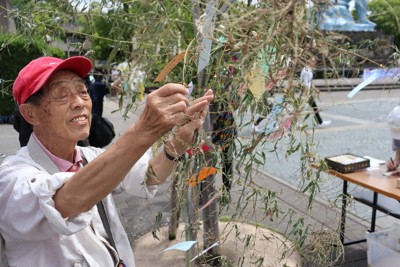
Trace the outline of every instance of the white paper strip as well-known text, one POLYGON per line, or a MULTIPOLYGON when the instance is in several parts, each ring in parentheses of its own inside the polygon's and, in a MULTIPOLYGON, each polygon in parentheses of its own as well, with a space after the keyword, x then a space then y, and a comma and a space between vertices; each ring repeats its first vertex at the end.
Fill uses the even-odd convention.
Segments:
POLYGON ((212 245, 206 249, 204 250, 192 259, 191 262, 192 262, 197 258, 206 253, 207 251, 216 246, 219 245, 219 241, 216 242, 212 245))
POLYGON ((351 98, 361 90, 374 81, 379 77, 379 73, 378 72, 374 72, 372 75, 357 86, 348 94, 348 98, 351 98))
POLYGON ((198 241, 186 241, 184 242, 178 243, 168 248, 167 248, 160 252, 160 253, 171 250, 176 250, 187 251, 198 241))
MULTIPOLYGON (((202 34, 202 39, 199 58, 198 62, 198 66, 197 73, 201 72, 203 69, 209 65, 210 58, 211 52, 212 41, 211 39, 213 35, 214 31, 215 25, 214 17, 216 12, 216 7, 218 3, 218 0, 213 0, 208 2, 206 8, 205 12, 204 25, 198 25, 202 28, 197 30, 202 34)), ((199 18, 200 21, 203 18, 199 18)))

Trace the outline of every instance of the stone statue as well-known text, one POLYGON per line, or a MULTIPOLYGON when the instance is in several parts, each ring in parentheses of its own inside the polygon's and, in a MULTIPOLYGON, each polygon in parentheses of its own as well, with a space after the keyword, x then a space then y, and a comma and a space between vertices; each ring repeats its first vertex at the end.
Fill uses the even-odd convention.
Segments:
POLYGON ((354 19, 349 10, 349 4, 352 0, 330 0, 330 4, 328 5, 324 2, 320 4, 322 8, 322 12, 318 14, 317 19, 321 30, 346 31, 374 31, 376 24, 368 20, 367 15, 367 5, 366 0, 355 0, 355 7, 358 19, 355 23, 354 19))

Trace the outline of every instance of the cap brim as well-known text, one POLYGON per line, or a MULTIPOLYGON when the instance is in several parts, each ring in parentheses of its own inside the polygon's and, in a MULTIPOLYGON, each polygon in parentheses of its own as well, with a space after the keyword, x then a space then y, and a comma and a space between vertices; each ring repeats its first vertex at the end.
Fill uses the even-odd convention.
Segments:
POLYGON ((67 59, 62 62, 55 68, 53 72, 57 70, 66 69, 70 70, 74 72, 82 78, 83 78, 91 71, 92 65, 91 61, 85 57, 79 56, 74 56, 76 57, 71 57, 67 59))

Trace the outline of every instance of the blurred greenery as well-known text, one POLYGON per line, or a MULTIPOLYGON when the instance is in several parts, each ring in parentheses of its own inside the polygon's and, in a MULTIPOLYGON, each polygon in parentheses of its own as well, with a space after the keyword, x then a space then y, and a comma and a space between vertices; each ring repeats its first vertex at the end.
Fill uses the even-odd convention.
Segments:
POLYGON ((52 56, 63 57, 64 53, 63 51, 49 46, 42 40, 36 38, 32 40, 23 36, 7 35, 0 35, 0 43, 3 44, 0 53, 0 77, 1 81, 0 110, 0 115, 9 115, 13 113, 15 109, 15 102, 12 96, 12 85, 14 80, 17 76, 19 71, 32 60, 38 57, 48 55, 52 56))
POLYGON ((397 47, 400 47, 400 1, 396 0, 372 0, 368 2, 368 7, 371 13, 369 17, 372 21, 376 23, 376 29, 381 31, 394 37, 394 42, 397 47))

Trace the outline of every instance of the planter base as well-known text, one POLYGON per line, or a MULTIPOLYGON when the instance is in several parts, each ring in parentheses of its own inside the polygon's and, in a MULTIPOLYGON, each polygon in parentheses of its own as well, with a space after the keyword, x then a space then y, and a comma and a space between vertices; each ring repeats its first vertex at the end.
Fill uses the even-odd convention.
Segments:
MULTIPOLYGON (((221 254, 229 260, 233 266, 241 266, 245 267, 256 266, 301 266, 301 259, 299 254, 293 247, 293 243, 283 235, 268 229, 250 224, 231 222, 230 223, 220 222, 219 227, 221 234, 220 240, 221 246, 220 248, 221 254), (250 243, 245 247, 246 242, 250 243), (243 266, 238 264, 243 262, 243 266)), ((160 240, 155 239, 150 232, 146 234, 133 243, 133 249, 135 260, 137 266, 156 266, 161 267, 165 266, 186 267, 186 252, 177 250, 173 250, 160 253, 163 250, 177 243, 185 241, 184 232, 184 225, 180 224, 177 234, 177 239, 172 241, 168 240, 168 227, 162 227, 157 234, 160 240)), ((197 253, 190 258, 191 259, 203 250, 202 237, 201 229, 198 233, 198 242, 194 246, 197 253)), ((193 263, 192 261, 192 266, 200 266, 193 263)))

